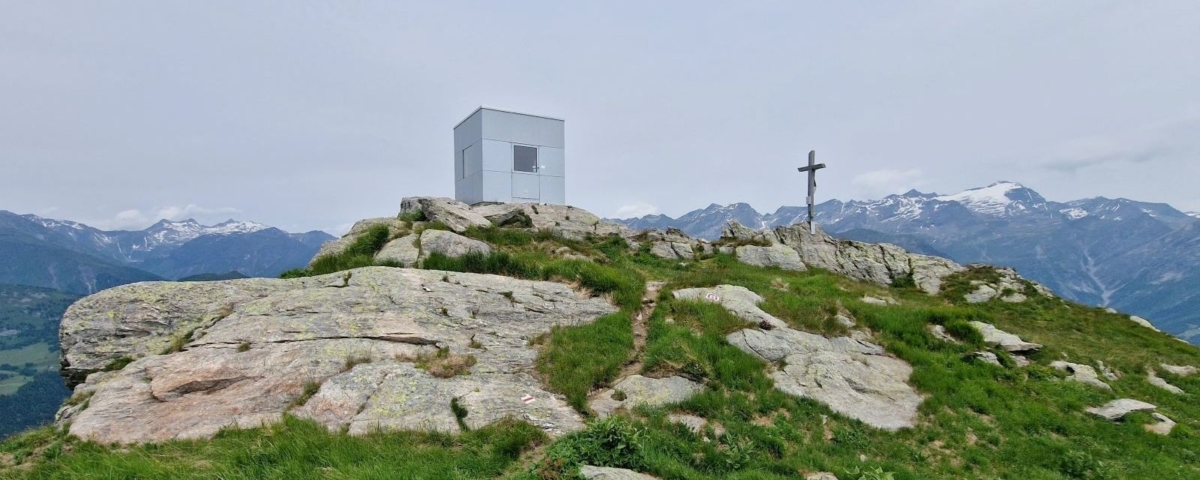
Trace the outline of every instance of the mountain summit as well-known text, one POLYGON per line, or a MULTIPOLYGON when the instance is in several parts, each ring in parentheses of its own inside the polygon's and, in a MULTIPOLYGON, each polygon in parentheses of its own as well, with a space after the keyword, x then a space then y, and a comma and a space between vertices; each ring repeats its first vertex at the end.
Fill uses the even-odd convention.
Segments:
MULTIPOLYGON (((960 263, 987 263, 1013 267, 1068 299, 1128 311, 1147 318, 1165 330, 1200 343, 1200 292, 1193 287, 1200 282, 1200 259, 1191 253, 1200 238, 1199 219, 1165 204, 1099 197, 1055 203, 1020 183, 1003 181, 953 194, 923 193, 915 190, 874 200, 828 201, 816 206, 816 222, 827 231, 842 238, 897 244, 913 251, 946 256, 960 263)), ((724 224, 732 220, 761 229, 805 222, 805 207, 782 206, 772 214, 761 214, 742 203, 726 207, 711 205, 674 219, 661 215, 650 218, 617 220, 632 228, 675 228, 703 238, 716 238, 724 224)))

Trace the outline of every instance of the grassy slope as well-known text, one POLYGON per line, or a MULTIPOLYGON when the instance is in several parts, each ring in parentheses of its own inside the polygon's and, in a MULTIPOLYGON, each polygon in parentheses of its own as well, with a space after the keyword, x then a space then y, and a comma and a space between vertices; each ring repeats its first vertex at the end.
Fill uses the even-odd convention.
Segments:
POLYGON ((1044 297, 1020 304, 967 305, 959 301, 972 276, 987 276, 985 271, 971 271, 949 282, 943 297, 930 297, 910 289, 887 289, 819 271, 795 273, 744 266, 724 255, 684 264, 624 253, 616 241, 571 242, 549 236, 484 230, 471 233, 495 243, 507 258, 434 259, 436 267, 464 271, 500 271, 519 276, 565 280, 613 297, 624 311, 590 325, 557 329, 544 338, 538 367, 548 385, 566 394, 579 409, 586 391, 606 385, 631 355, 629 315, 637 306, 644 280, 667 280, 666 289, 727 284, 742 285, 766 297, 762 308, 802 329, 841 334, 830 318, 840 305, 873 330, 888 352, 913 364, 911 383, 925 396, 916 428, 889 434, 836 414, 816 402, 791 397, 772 389, 766 364, 728 345, 723 335, 746 325, 717 306, 673 300, 665 293, 650 320, 648 343, 642 357, 647 374, 680 374, 706 381, 707 391, 679 406, 640 410, 613 420, 591 421, 591 427, 538 449, 538 434, 519 422, 455 437, 402 433, 355 438, 328 434, 312 424, 291 420, 282 426, 223 434, 214 440, 114 449, 77 441, 47 428, 0 445, 0 461, 21 462, 25 468, 7 472, 16 477, 63 478, 87 474, 97 478, 219 477, 224 478, 561 478, 580 462, 636 468, 664 478, 793 478, 806 471, 834 471, 841 478, 858 478, 857 469, 892 472, 897 479, 954 478, 1200 478, 1200 406, 1190 399, 1200 394, 1200 377, 1179 378, 1160 371, 1162 376, 1189 393, 1179 397, 1146 384, 1145 367, 1162 363, 1200 366, 1200 350, 1134 324, 1125 317, 1044 297), (1032 358, 1037 364, 1026 368, 1002 368, 963 360, 965 354, 983 347, 941 343, 926 332, 927 323, 943 323, 953 332, 977 318, 1047 346, 1032 358), (1143 431, 1150 415, 1134 414, 1115 424, 1084 414, 1083 408, 1126 397, 1146 400, 1180 423, 1168 438, 1143 431), (1080 364, 1102 360, 1124 374, 1110 392, 1068 381, 1045 365, 1061 357, 1080 364), (691 412, 721 425, 728 433, 710 441, 665 420, 668 412, 691 412), (556 259, 549 253, 564 245, 596 259, 595 263, 556 259), (901 300, 901 306, 881 307, 859 302, 863 294, 889 295, 901 300))

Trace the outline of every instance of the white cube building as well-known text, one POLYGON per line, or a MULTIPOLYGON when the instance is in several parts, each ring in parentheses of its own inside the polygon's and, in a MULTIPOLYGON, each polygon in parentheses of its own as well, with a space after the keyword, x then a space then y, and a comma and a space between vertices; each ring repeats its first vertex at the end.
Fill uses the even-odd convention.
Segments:
POLYGON ((481 107, 454 127, 455 169, 455 198, 469 205, 484 202, 565 204, 564 120, 543 116, 526 114, 485 107, 481 107))

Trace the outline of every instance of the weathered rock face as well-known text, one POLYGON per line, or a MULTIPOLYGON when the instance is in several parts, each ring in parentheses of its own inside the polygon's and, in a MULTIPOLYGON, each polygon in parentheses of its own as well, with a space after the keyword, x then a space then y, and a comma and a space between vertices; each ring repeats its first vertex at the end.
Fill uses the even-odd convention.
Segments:
POLYGON ((421 212, 426 220, 440 222, 446 225, 452 230, 459 233, 465 232, 469 227, 483 227, 492 226, 491 222, 482 215, 473 211, 469 205, 449 198, 417 197, 403 198, 401 205, 401 214, 416 212, 421 212))
POLYGON ((930 294, 939 293, 943 278, 965 269, 961 265, 946 259, 910 253, 896 246, 888 244, 870 244, 858 242, 836 240, 819 230, 816 235, 811 235, 806 224, 775 228, 774 235, 778 242, 797 251, 805 265, 829 270, 855 279, 873 282, 882 285, 890 285, 897 278, 911 276, 917 287, 930 294))
POLYGON ((1088 413, 1113 421, 1119 420, 1129 413, 1139 411, 1153 411, 1158 407, 1148 403, 1132 399, 1118 399, 1110 402, 1100 407, 1089 408, 1085 409, 1088 413))
POLYGON ((547 230, 566 238, 580 240, 590 234, 602 236, 616 234, 630 239, 634 233, 623 225, 603 221, 598 217, 586 210, 564 205, 520 204, 483 204, 470 206, 449 198, 409 197, 402 200, 402 213, 419 212, 428 220, 444 223, 457 233, 462 233, 472 226, 486 227, 492 225, 535 230, 547 230))
POLYGON ((421 235, 413 233, 393 240, 387 243, 374 257, 376 261, 383 262, 388 261, 395 262, 405 267, 410 267, 415 266, 420 259, 421 250, 419 244, 421 235))
POLYGON ((611 388, 600 393, 588 404, 601 418, 609 416, 613 412, 622 407, 629 408, 639 405, 656 406, 685 401, 703 390, 703 386, 695 382, 676 376, 658 379, 644 377, 640 375, 632 375, 621 380, 611 388))
POLYGON ((581 419, 560 399, 544 391, 530 374, 536 354, 527 340, 557 325, 580 325, 617 309, 599 298, 582 298, 566 285, 483 275, 372 267, 318 277, 284 280, 253 279, 200 283, 151 283, 118 287, 81 300, 65 315, 62 327, 64 371, 72 379, 88 378, 76 392, 94 391, 86 409, 68 408, 59 413, 75 435, 102 442, 130 443, 206 437, 227 425, 248 427, 277 421, 301 396, 307 384, 321 385, 314 396, 291 411, 337 429, 363 434, 374 427, 456 431, 459 427, 450 404, 453 399, 468 412, 462 420, 469 427, 480 427, 507 416, 528 420, 554 434, 581 428, 581 419), (414 358, 429 358, 441 349, 452 357, 474 359, 458 377, 439 378, 414 366, 414 358), (126 355, 140 357, 119 371, 95 373, 115 358, 126 355), (179 352, 159 355, 177 336, 199 326, 179 352))
POLYGON ((781 245, 773 245, 768 247, 749 245, 736 247, 735 254, 738 260, 749 265, 763 267, 778 267, 784 270, 803 271, 808 269, 801 260, 799 255, 794 249, 781 245))
POLYGON ((819 401, 837 412, 882 429, 894 430, 913 426, 922 398, 906 383, 913 370, 905 361, 886 356, 883 348, 869 342, 849 337, 828 338, 792 329, 783 321, 761 310, 757 305, 763 298, 742 287, 722 285, 711 289, 699 288, 674 291, 675 298, 719 303, 736 316, 754 324, 770 326, 769 330, 749 328, 730 333, 727 337, 730 344, 767 362, 784 362, 785 366, 771 374, 777 388, 786 393, 819 401))
POLYGON ((1043 345, 1024 341, 1016 335, 1001 330, 990 324, 976 321, 969 322, 981 333, 985 344, 1000 348, 1011 353, 1018 353, 1035 351, 1040 349, 1043 345))
POLYGON ((458 257, 470 253, 478 253, 486 255, 491 254, 491 248, 488 244, 450 232, 438 230, 424 230, 420 237, 420 257, 422 261, 433 253, 438 253, 450 257, 458 257))

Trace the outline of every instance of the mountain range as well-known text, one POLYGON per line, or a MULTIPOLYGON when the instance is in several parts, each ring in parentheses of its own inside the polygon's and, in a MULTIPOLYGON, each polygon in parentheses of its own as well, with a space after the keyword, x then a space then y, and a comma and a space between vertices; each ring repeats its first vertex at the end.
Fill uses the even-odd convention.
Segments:
POLYGON ((163 220, 143 230, 131 231, 104 231, 81 223, 0 211, 0 283, 18 284, 51 288, 67 292, 88 294, 117 285, 147 280, 176 279, 194 275, 237 271, 250 277, 273 277, 288 269, 304 265, 332 235, 322 232, 290 233, 258 223, 231 220, 212 226, 201 225, 194 220, 174 221, 163 220))
MULTIPOLYGON (((1107 307, 1145 317, 1160 328, 1193 342, 1200 342, 1200 213, 1184 213, 1166 204, 1100 197, 1063 202, 1049 201, 1035 191, 1014 182, 1002 182, 949 195, 915 191, 868 201, 829 200, 816 206, 816 222, 834 236, 855 240, 893 243, 913 251, 946 257, 962 263, 986 263, 1014 267, 1024 276, 1044 284, 1062 296, 1078 302, 1107 307)), ((678 228, 694 236, 711 239, 719 237, 723 226, 731 220, 759 230, 803 222, 807 219, 807 207, 782 206, 773 213, 761 214, 744 202, 723 206, 714 204, 675 218, 663 215, 614 220, 636 229, 678 228)))

